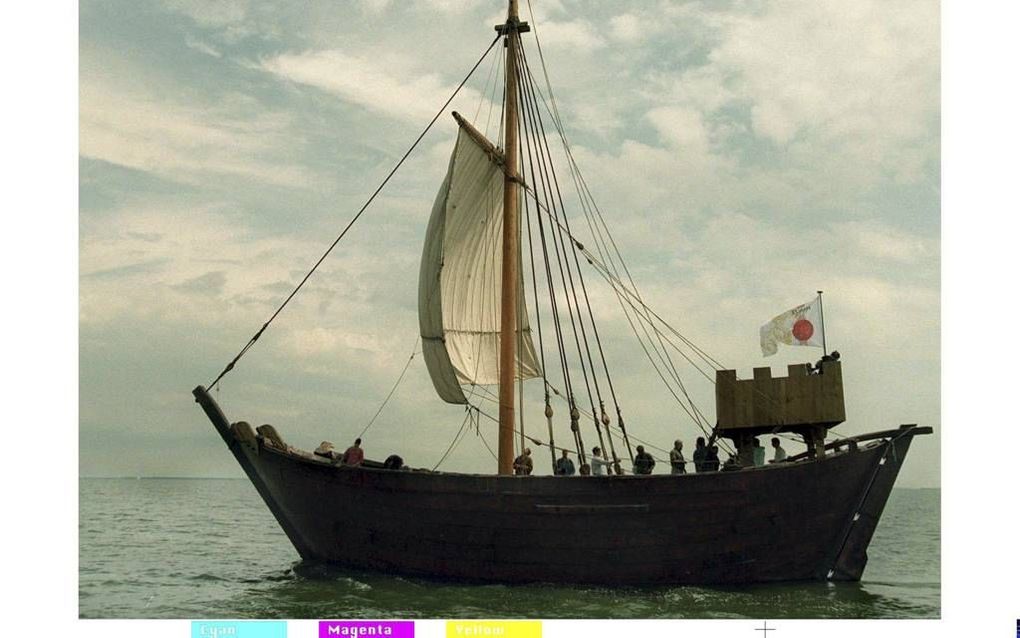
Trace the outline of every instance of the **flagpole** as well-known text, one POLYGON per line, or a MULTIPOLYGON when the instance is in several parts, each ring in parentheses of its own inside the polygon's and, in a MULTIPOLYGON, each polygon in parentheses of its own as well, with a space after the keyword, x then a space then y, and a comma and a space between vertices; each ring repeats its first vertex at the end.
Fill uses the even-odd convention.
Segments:
POLYGON ((822 328, 823 352, 823 356, 827 355, 826 339, 825 335, 824 318, 824 312, 822 300, 822 295, 823 291, 818 290, 819 307, 819 311, 821 320, 822 328))

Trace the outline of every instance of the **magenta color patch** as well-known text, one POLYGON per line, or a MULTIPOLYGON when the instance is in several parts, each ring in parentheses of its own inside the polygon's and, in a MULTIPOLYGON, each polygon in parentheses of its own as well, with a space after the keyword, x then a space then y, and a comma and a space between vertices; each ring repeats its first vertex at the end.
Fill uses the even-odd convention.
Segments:
POLYGON ((319 638, 414 638, 414 621, 319 621, 319 638))

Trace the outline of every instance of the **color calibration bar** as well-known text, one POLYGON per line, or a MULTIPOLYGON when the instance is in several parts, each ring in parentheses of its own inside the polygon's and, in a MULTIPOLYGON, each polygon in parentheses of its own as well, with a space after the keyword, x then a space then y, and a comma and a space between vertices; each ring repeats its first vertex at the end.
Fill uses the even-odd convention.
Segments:
MULTIPOLYGON (((446 620, 445 631, 446 638, 542 638, 542 622, 533 620, 446 620)), ((413 621, 318 621, 318 638, 415 638, 415 626, 413 621)), ((191 638, 288 638, 287 621, 192 621, 191 638)))

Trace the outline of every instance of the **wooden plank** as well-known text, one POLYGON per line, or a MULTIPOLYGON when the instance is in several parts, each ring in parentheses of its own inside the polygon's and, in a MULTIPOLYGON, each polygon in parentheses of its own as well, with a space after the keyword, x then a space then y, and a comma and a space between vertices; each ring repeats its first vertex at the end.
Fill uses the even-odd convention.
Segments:
POLYGON ((825 362, 821 374, 809 374, 807 364, 788 365, 788 376, 773 378, 769 367, 754 368, 753 379, 738 380, 734 370, 717 370, 716 383, 716 400, 719 431, 725 436, 727 431, 745 431, 752 436, 776 432, 793 432, 818 425, 832 427, 844 421, 846 416, 840 362, 825 362))

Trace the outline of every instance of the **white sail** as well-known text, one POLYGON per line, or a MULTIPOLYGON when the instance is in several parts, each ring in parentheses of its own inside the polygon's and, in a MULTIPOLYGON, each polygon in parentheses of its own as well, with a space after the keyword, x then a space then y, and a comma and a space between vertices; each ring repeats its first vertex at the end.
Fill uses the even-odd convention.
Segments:
MULTIPOLYGON (((501 294, 503 193, 504 177, 501 154, 476 131, 464 129, 468 125, 458 118, 461 127, 445 179, 436 198, 427 229, 419 276, 419 317, 424 359, 437 392, 445 402, 467 404, 461 385, 489 385, 498 383, 501 294)), ((519 338, 517 352, 517 377, 527 379, 542 375, 531 335, 523 293, 519 292, 519 338)))

